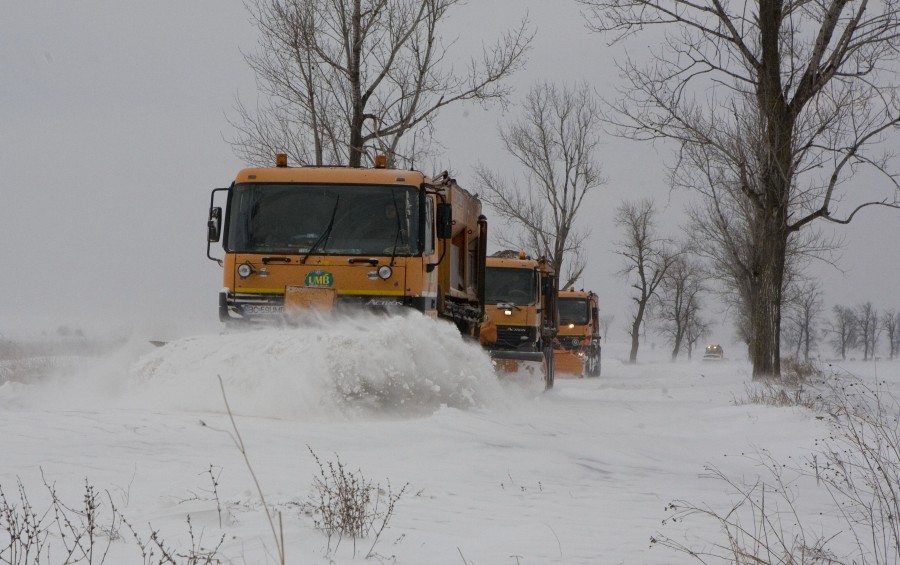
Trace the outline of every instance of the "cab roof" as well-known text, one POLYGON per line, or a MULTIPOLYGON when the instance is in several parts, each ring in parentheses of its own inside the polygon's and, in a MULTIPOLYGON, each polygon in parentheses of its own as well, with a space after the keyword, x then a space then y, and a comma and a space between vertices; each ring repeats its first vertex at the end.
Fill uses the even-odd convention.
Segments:
POLYGON ((359 184, 401 185, 420 186, 426 179, 425 175, 419 171, 391 169, 356 168, 342 167, 264 167, 243 169, 238 172, 235 180, 237 184, 248 183, 336 183, 359 184))
POLYGON ((568 290, 559 290, 559 298, 587 298, 593 294, 595 294, 591 291, 579 290, 568 290))
POLYGON ((538 261, 533 259, 519 259, 495 257, 489 257, 486 258, 486 266, 489 267, 512 268, 527 269, 535 269, 538 265, 538 261))

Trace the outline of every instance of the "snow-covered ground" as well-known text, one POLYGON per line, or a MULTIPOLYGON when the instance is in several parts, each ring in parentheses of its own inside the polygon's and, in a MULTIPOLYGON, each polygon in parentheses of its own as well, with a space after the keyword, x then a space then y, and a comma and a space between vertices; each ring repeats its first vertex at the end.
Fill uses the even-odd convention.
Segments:
MULTIPOLYGON (((727 512, 735 490, 705 475, 709 464, 731 477, 751 483, 764 472, 758 456, 762 450, 787 463, 811 455, 828 432, 828 420, 806 409, 741 403, 750 383, 750 366, 743 361, 622 364, 625 345, 605 347, 602 377, 582 380, 559 379, 552 392, 527 379, 497 379, 485 354, 476 346, 462 341, 450 325, 411 315, 404 318, 366 318, 299 329, 190 337, 157 349, 136 340, 112 354, 83 359, 39 380, 0 384, 0 484, 10 505, 19 503, 18 480, 36 512, 49 507, 48 482, 69 506, 78 508, 88 484, 100 493, 102 520, 113 503, 145 541, 154 530, 169 547, 190 549, 189 515, 196 545, 213 546, 225 535, 217 556, 231 563, 277 563, 272 530, 231 426, 219 378, 265 500, 281 516, 287 563, 509 564, 690 563, 688 555, 649 543, 660 534, 689 543, 722 543, 722 532, 714 521, 667 522, 666 505, 675 498, 727 512), (380 485, 383 498, 403 491, 382 534, 357 541, 328 539, 305 509, 322 471, 312 453, 324 464, 341 462, 346 470, 380 485)), ((105 563, 146 563, 129 530, 120 524, 105 563)), ((840 367, 870 380, 875 375, 893 387, 900 383, 900 365, 883 362, 840 367)), ((813 523, 820 512, 828 513, 826 492, 798 482, 800 507, 813 523)))

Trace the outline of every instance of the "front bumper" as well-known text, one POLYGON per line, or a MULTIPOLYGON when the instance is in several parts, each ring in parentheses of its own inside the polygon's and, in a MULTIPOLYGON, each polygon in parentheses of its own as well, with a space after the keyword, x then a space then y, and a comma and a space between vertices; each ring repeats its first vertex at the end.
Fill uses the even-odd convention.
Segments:
MULTIPOLYGON (((285 298, 283 294, 262 294, 234 293, 224 288, 219 294, 219 319, 223 322, 276 323, 285 320, 285 298)), ((409 307, 423 312, 436 309, 436 299, 432 297, 422 297, 379 295, 344 295, 338 294, 335 298, 333 310, 343 312, 365 311, 376 312, 390 312, 409 307)))

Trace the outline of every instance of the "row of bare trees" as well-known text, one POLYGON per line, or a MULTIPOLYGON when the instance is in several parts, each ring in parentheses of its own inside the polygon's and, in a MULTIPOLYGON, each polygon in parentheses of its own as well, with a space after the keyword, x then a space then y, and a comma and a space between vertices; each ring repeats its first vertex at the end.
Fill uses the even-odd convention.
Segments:
POLYGON ((729 279, 743 306, 754 379, 780 375, 782 309, 791 273, 787 268, 792 256, 816 251, 815 226, 823 221, 847 224, 865 207, 876 205, 897 207, 898 178, 887 134, 900 126, 900 8, 898 0, 871 2, 828 0, 812 3, 775 0, 577 0, 586 8, 589 25, 616 43, 657 30, 642 62, 631 50, 627 59, 619 62, 624 81, 615 100, 609 100, 607 118, 620 135, 639 140, 668 140, 676 146, 677 159, 672 171, 673 184, 693 190, 702 198, 694 216, 704 221, 716 246, 712 266, 722 279, 729 279), (882 180, 881 200, 868 198, 849 179, 866 169, 882 180))
MULTIPOLYGON (((711 324, 701 316, 704 295, 718 294, 736 321, 736 334, 746 342, 752 356, 750 317, 738 284, 733 278, 714 276, 722 271, 720 261, 727 246, 709 246, 709 223, 701 220, 685 225, 686 240, 679 242, 659 234, 656 205, 652 199, 636 202, 625 202, 618 208, 615 221, 623 236, 616 244, 617 253, 622 257, 622 268, 619 273, 630 285, 633 305, 628 332, 631 338, 630 362, 636 362, 640 343, 648 324, 672 346, 672 361, 683 351, 690 356, 697 342, 708 334, 711 324), (717 284, 706 282, 715 279, 717 284)), ((803 277, 800 255, 791 255, 786 267, 788 273, 783 292, 783 314, 780 330, 785 356, 809 362, 814 352, 821 356, 820 344, 826 339, 840 359, 845 360, 849 352, 858 349, 865 360, 874 359, 877 345, 885 343, 890 360, 900 355, 900 312, 894 309, 879 313, 870 301, 853 307, 835 305, 832 320, 823 320, 824 300, 819 282, 803 277)))
POLYGON ((651 198, 635 202, 625 202, 616 210, 615 223, 622 231, 622 238, 616 244, 616 252, 622 257, 622 267, 619 273, 631 286, 633 306, 629 332, 631 343, 629 362, 636 362, 644 326, 653 319, 656 332, 664 336, 672 348, 671 357, 674 361, 683 350, 690 357, 698 341, 708 334, 710 324, 700 316, 703 295, 712 290, 705 282, 705 267, 697 260, 696 243, 687 238, 680 243, 658 233, 656 205, 651 198))
POLYGON ((832 311, 832 317, 825 330, 834 351, 842 360, 846 360, 848 353, 854 349, 862 352, 864 360, 875 359, 877 346, 883 341, 888 349, 889 358, 893 360, 900 355, 900 313, 895 308, 880 313, 869 301, 853 307, 835 304, 832 311))

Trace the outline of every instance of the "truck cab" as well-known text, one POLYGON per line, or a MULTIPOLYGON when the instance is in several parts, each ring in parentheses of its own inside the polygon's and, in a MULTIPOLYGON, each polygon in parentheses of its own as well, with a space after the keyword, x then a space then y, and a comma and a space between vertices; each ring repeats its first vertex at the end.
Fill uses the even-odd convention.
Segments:
POLYGON ((531 258, 522 253, 508 251, 495 254, 486 258, 485 295, 485 313, 496 329, 496 339, 492 341, 481 340, 500 372, 514 373, 523 368, 540 370, 547 388, 553 386, 555 371, 553 348, 553 339, 556 333, 555 273, 545 260, 531 258))
POLYGON ((223 265, 223 285, 219 295, 219 318, 228 325, 275 324, 311 314, 364 309, 382 311, 411 307, 429 316, 451 319, 464 333, 476 335, 484 316, 482 297, 487 223, 481 212, 481 202, 445 174, 430 178, 418 171, 381 168, 314 167, 288 167, 286 156, 278 155, 275 167, 241 169, 230 187, 213 190, 210 201, 207 256, 223 265), (220 241, 224 257, 212 257, 210 245, 220 241))
POLYGON ((559 292, 558 300, 559 318, 559 330, 556 342, 556 357, 557 371, 560 376, 589 377, 599 376, 601 371, 601 355, 598 296, 590 291, 566 289, 559 292))

